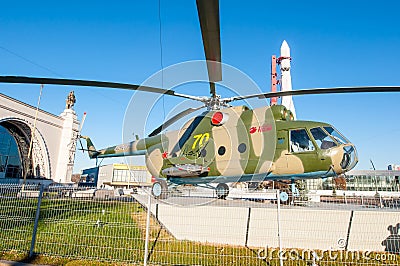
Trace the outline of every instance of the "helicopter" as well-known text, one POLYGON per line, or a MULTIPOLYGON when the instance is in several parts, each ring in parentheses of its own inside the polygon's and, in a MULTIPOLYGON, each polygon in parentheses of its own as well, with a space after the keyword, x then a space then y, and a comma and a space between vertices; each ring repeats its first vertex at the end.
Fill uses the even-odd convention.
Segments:
POLYGON ((153 196, 163 199, 167 198, 168 183, 179 185, 188 184, 213 188, 209 183, 218 183, 215 189, 218 198, 223 199, 228 196, 229 188, 226 183, 241 182, 258 182, 268 180, 294 180, 312 178, 322 178, 339 175, 354 168, 358 160, 355 146, 330 124, 310 121, 294 121, 292 113, 282 105, 276 105, 269 107, 262 107, 255 109, 250 109, 245 106, 239 106, 207 111, 189 120, 181 129, 160 134, 151 134, 146 138, 100 150, 96 150, 90 138, 86 136, 82 136, 86 141, 90 158, 101 158, 138 155, 145 155, 148 169, 152 175, 157 177, 157 181, 153 183, 152 192, 153 196))
POLYGON ((98 150, 88 136, 79 136, 86 140, 89 157, 93 159, 126 156, 145 156, 147 168, 156 179, 151 190, 154 197, 164 200, 168 195, 168 188, 175 185, 189 184, 215 189, 218 198, 225 199, 230 192, 227 183, 274 180, 289 180, 293 183, 297 180, 337 176, 354 168, 358 161, 356 147, 332 125, 323 122, 294 120, 292 112, 282 105, 265 106, 253 109, 246 106, 231 106, 232 102, 255 98, 264 99, 287 96, 336 93, 379 92, 399 92, 400 86, 348 87, 324 88, 261 93, 223 98, 216 93, 216 84, 222 80, 219 11, 219 0, 196 0, 210 87, 210 95, 201 97, 179 93, 173 90, 132 84, 99 81, 15 76, 0 76, 0 82, 7 83, 47 84, 112 88, 143 91, 198 101, 204 105, 199 108, 190 108, 177 114, 152 131, 147 137, 123 144, 112 146, 98 150), (207 108, 204 112, 190 119, 178 130, 165 132, 171 124, 202 108, 207 108), (211 186, 212 182, 218 184, 216 187, 211 186))

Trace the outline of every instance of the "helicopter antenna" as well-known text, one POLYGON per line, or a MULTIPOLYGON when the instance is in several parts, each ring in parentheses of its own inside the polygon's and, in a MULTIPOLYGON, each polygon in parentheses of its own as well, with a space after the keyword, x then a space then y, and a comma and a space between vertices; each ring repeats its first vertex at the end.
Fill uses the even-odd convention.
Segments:
POLYGON ((84 112, 81 123, 80 124, 77 136, 77 138, 79 141, 82 152, 84 153, 85 149, 84 151, 83 145, 81 139, 81 133, 85 120, 87 114, 88 113, 84 112))
POLYGON ((30 140, 29 144, 28 157, 25 164, 24 178, 23 181, 22 189, 23 191, 26 183, 26 181, 28 172, 31 158, 32 156, 33 142, 35 138, 35 133, 37 124, 38 116, 40 106, 41 96, 42 98, 42 93, 44 86, 42 83, 40 86, 40 90, 38 99, 38 103, 37 103, 35 115, 33 129, 31 129, 31 133, 30 140))

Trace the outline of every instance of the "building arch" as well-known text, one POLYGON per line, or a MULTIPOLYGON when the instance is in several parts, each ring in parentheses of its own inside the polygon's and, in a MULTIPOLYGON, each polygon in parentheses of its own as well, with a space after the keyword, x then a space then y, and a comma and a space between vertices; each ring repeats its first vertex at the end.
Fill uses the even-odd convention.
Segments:
POLYGON ((50 173, 51 173, 48 147, 47 146, 44 138, 41 132, 36 128, 32 145, 30 160, 28 162, 28 157, 29 147, 34 126, 26 120, 15 117, 8 117, 0 119, 0 126, 4 127, 14 139, 17 145, 20 157, 22 170, 22 176, 26 175, 30 178, 44 178, 49 179, 51 178, 50 173))

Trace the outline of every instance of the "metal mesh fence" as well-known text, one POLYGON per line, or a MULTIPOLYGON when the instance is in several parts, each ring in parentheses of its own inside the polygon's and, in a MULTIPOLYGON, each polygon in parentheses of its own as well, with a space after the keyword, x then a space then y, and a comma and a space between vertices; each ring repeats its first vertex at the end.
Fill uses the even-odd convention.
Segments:
POLYGON ((95 190, 54 190, 45 194, 42 202, 40 219, 36 243, 35 252, 42 254, 73 257, 77 258, 137 262, 143 261, 144 240, 143 231, 145 224, 143 220, 144 211, 140 204, 136 203, 133 198, 116 198, 113 191, 107 191, 101 195, 95 196, 95 190))
POLYGON ((137 261, 143 258, 141 254, 143 249, 144 243, 141 237, 140 229, 135 221, 139 222, 140 217, 137 212, 138 204, 129 204, 121 202, 98 202, 70 199, 66 200, 46 200, 43 202, 42 215, 38 230, 38 234, 35 252, 53 255, 70 256, 93 259, 97 258, 122 261, 137 261))
POLYGON ((157 200, 147 194, 147 189, 139 189, 139 194, 123 195, 120 191, 65 187, 50 187, 42 191, 38 186, 1 185, 0 190, 0 216, 1 236, 0 251, 32 252, 51 256, 98 261, 114 261, 128 264, 151 265, 398 265, 400 261, 400 214, 396 197, 346 197, 342 196, 313 198, 293 197, 290 204, 282 204, 277 199, 276 191, 248 192, 247 200, 234 196, 226 200, 216 199, 212 190, 202 190, 191 187, 172 190, 167 199, 157 200))
POLYGON ((35 215, 37 209, 39 192, 38 186, 29 185, 25 186, 25 192, 21 193, 21 186, 17 185, 0 185, 0 235, 0 249, 3 250, 29 251, 31 243, 34 225, 35 215))

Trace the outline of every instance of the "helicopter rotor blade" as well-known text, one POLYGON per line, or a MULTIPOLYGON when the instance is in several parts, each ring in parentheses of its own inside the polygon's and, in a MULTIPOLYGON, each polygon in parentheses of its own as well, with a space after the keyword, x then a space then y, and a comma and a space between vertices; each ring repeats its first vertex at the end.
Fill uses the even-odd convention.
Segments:
POLYGON ((212 97, 216 96, 215 86, 215 82, 222 80, 221 54, 220 35, 219 3, 219 0, 198 0, 196 1, 201 30, 204 49, 205 55, 207 61, 207 65, 208 73, 210 84, 210 93, 212 97))
POLYGON ((149 137, 155 136, 156 135, 160 133, 160 132, 168 127, 180 119, 191 113, 192 113, 205 107, 206 106, 200 106, 202 107, 193 108, 189 108, 177 114, 169 119, 157 128, 151 132, 148 136, 149 137))
POLYGON ((270 92, 257 94, 240 96, 236 96, 222 99, 223 103, 228 103, 234 101, 247 99, 254 98, 261 98, 259 99, 267 98, 287 96, 292 95, 292 96, 301 95, 307 95, 330 94, 351 93, 386 92, 400 92, 400 86, 362 86, 358 87, 345 87, 323 88, 306 89, 298 90, 286 91, 274 92, 270 92))
POLYGON ((56 78, 28 77, 24 76, 0 76, 0 83, 6 83, 29 84, 39 84, 62 85, 68 85, 90 87, 113 88, 119 89, 134 90, 163 94, 194 100, 204 102, 204 97, 200 97, 194 96, 178 93, 172 90, 163 89, 154 87, 137 85, 133 84, 123 83, 110 82, 87 80, 66 79, 56 78))

